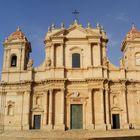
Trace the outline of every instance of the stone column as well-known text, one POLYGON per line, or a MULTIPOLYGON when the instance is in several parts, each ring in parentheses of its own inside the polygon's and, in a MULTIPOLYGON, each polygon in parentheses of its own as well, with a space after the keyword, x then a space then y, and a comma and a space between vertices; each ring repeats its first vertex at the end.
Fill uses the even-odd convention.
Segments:
POLYGON ((5 49, 4 52, 3 65, 3 70, 6 70, 7 56, 7 49, 5 49))
POLYGON ((47 119, 48 115, 47 117, 48 111, 47 113, 48 109, 46 108, 48 108, 47 104, 48 106, 48 90, 47 90, 45 91, 44 92, 44 103, 43 108, 44 106, 44 111, 43 124, 44 128, 46 128, 48 117, 47 119))
POLYGON ((49 114, 48 125, 50 129, 52 129, 53 121, 52 123, 53 115, 53 89, 50 89, 49 92, 49 114))
POLYGON ((123 102, 122 100, 123 106, 123 123, 122 121, 123 125, 123 128, 128 129, 129 129, 128 119, 128 115, 127 104, 127 100, 126 87, 125 83, 122 83, 122 89, 121 90, 122 96, 123 102))
POLYGON ((93 102, 92 93, 92 89, 88 89, 88 95, 89 99, 88 102, 89 107, 88 105, 88 110, 89 110, 87 114, 88 122, 89 123, 87 127, 89 129, 93 129, 94 125, 93 124, 93 102))
POLYGON ((102 56, 101 51, 101 44, 99 43, 97 44, 98 50, 98 57, 97 55, 98 59, 98 66, 101 65, 101 56, 102 58, 101 54, 102 56))
POLYGON ((64 66, 64 46, 65 45, 61 44, 61 54, 60 55, 61 57, 60 64, 61 62, 60 66, 64 66))
MULTIPOLYGON (((100 108, 99 112, 100 116, 99 115, 100 120, 99 124, 96 124, 96 122, 95 122, 96 126, 95 124, 95 128, 97 130, 106 130, 105 119, 104 115, 105 117, 104 107, 104 90, 102 87, 100 90, 99 88, 100 99, 99 103, 100 101, 100 108)), ((97 111, 97 110, 96 109, 96 111, 97 111)))
POLYGON ((65 99, 65 89, 61 89, 61 102, 60 107, 61 105, 60 119, 60 123, 55 126, 54 129, 61 130, 65 130, 65 125, 64 121, 65 117, 64 119, 65 116, 64 111, 65 107, 64 103, 65 103, 64 97, 65 99))
POLYGON ((55 47, 54 49, 54 44, 52 44, 51 49, 51 57, 52 63, 51 61, 51 66, 54 67, 54 51, 55 47))
POLYGON ((92 54, 91 56, 92 52, 92 50, 91 46, 92 48, 91 43, 88 44, 89 50, 89 66, 92 66, 92 60, 93 62, 92 58, 92 54))
MULTIPOLYGON (((5 64, 6 62, 5 69, 6 70, 8 70, 11 64, 11 55, 10 51, 11 53, 10 49, 7 49, 7 56, 6 60, 5 64)), ((9 81, 9 77, 8 75, 8 79, 9 81)))
POLYGON ((101 101, 101 107, 102 119, 102 123, 104 123, 104 112, 105 114, 104 109, 104 99, 103 95, 104 97, 103 93, 104 95, 104 90, 102 89, 100 89, 100 93, 101 101))
POLYGON ((31 91, 29 90, 30 91, 26 91, 22 94, 24 94, 23 97, 24 95, 23 102, 23 117, 22 122, 23 120, 22 124, 23 126, 23 130, 29 130, 30 122, 29 123, 30 111, 30 95, 31 91))
POLYGON ((107 129, 111 130, 109 129, 111 129, 110 118, 109 104, 109 89, 107 87, 105 90, 105 106, 106 110, 105 108, 106 112, 105 111, 106 115, 106 121, 107 129))
POLYGON ((7 93, 3 91, 3 86, 0 93, 0 101, 1 99, 0 104, 1 102, 0 107, 0 132, 4 132, 5 126, 5 119, 6 113, 5 109, 6 103, 6 95, 7 93))
POLYGON ((61 89, 61 123, 64 124, 64 99, 65 93, 64 95, 65 90, 63 89, 61 89))

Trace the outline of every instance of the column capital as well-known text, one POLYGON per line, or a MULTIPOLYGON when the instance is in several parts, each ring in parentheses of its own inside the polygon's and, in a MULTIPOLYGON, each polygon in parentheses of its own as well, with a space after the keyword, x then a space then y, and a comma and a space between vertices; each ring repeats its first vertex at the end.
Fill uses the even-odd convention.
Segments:
POLYGON ((99 91, 103 92, 105 89, 103 88, 99 88, 99 91))
POLYGON ((106 90, 104 91, 107 91, 108 93, 109 89, 108 87, 104 89, 106 90))
POLYGON ((49 91, 50 92, 52 93, 54 89, 50 88, 49 91))
POLYGON ((64 42, 61 42, 60 45, 63 46, 64 46, 64 42))
POLYGON ((47 89, 43 90, 43 92, 47 93, 49 90, 50 89, 47 89))
POLYGON ((64 88, 59 89, 63 92, 65 92, 66 89, 64 88))
POLYGON ((31 90, 28 90, 23 93, 27 94, 30 94, 31 92, 31 90))
POLYGON ((124 92, 126 91, 126 86, 121 86, 121 91, 125 91, 124 92))
POLYGON ((88 92, 92 92, 93 88, 88 88, 88 92))
POLYGON ((19 91, 18 90, 17 95, 24 95, 25 92, 23 91, 19 91))

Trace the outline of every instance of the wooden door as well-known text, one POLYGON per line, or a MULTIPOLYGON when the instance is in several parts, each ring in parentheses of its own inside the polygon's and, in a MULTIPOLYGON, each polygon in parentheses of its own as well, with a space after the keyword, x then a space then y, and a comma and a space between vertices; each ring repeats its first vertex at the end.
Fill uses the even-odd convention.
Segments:
POLYGON ((120 129, 120 119, 119 114, 113 114, 112 117, 113 125, 113 129, 120 129))
POLYGON ((40 129, 41 121, 41 115, 34 115, 34 129, 40 129))
POLYGON ((80 104, 72 104, 71 107, 71 129, 82 129, 83 127, 83 106, 80 104))

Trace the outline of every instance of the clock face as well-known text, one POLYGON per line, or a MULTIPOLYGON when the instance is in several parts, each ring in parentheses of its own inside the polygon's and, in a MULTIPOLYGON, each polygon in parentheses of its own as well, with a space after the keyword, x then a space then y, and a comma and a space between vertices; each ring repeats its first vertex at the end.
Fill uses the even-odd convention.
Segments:
POLYGON ((136 58, 136 65, 140 65, 140 57, 138 58, 136 58))

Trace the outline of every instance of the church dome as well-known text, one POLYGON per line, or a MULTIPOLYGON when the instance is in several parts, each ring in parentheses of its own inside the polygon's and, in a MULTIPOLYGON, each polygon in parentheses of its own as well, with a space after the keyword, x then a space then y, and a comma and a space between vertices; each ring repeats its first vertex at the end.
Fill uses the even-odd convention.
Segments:
POLYGON ((136 28, 134 24, 133 24, 131 29, 127 34, 127 36, 140 36, 140 31, 136 28))
POLYGON ((16 31, 11 34, 10 35, 7 39, 7 41, 18 40, 23 40, 28 41, 25 35, 18 26, 16 30, 16 31))

